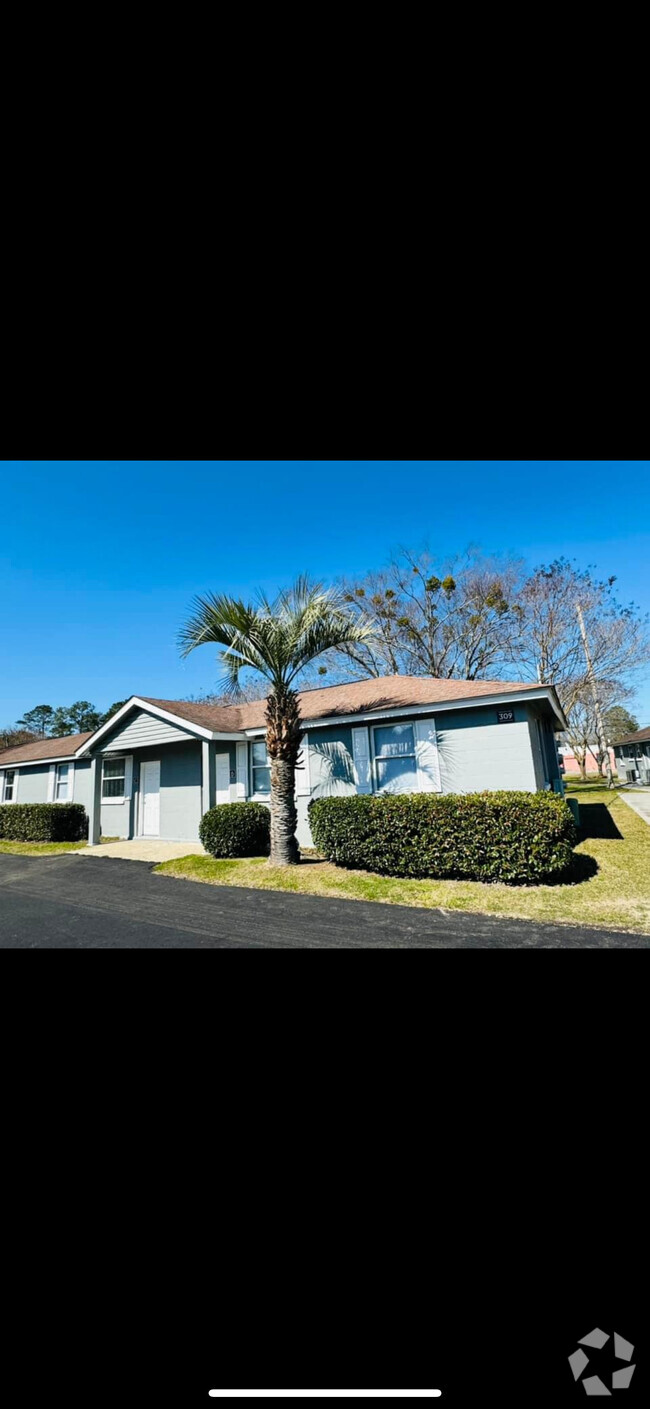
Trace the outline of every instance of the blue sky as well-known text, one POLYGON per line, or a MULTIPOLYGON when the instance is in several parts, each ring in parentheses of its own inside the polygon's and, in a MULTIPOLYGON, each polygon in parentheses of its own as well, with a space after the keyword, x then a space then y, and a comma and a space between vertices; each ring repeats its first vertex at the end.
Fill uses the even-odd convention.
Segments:
MULTIPOLYGON (((2 461, 1 509, 3 530, 0 546, 0 724, 9 724, 36 703, 69 704, 83 697, 101 708, 134 693, 174 699, 214 688, 219 675, 215 651, 208 646, 181 663, 175 639, 194 593, 212 589, 246 595, 260 585, 270 591, 304 572, 327 579, 380 566, 395 547, 428 545, 445 556, 474 544, 485 551, 524 556, 532 566, 563 553, 618 579, 619 597, 650 609, 650 534, 630 505, 642 502, 633 494, 621 513, 621 491, 648 483, 648 462, 434 461, 89 461, 2 461)), ((650 723, 650 681, 639 687, 636 710, 644 724, 650 723)))

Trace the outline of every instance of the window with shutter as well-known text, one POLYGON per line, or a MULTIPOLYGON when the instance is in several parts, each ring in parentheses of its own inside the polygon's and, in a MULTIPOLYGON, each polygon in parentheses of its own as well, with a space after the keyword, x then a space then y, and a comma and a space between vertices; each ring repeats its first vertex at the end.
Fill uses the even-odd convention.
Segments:
POLYGON ((357 789, 358 793, 372 793, 372 785, 369 740, 369 731, 367 727, 357 727, 352 729, 353 754, 357 789))

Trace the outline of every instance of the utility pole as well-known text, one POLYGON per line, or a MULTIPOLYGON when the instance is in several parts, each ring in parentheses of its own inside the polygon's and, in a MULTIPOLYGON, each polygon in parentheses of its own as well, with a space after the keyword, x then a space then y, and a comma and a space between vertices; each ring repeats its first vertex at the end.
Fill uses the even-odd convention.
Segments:
POLYGON ((577 612, 587 666, 587 672, 594 702, 595 715, 600 749, 605 758, 608 783, 608 790, 614 787, 609 751, 600 706, 596 682, 581 605, 577 603, 577 612))

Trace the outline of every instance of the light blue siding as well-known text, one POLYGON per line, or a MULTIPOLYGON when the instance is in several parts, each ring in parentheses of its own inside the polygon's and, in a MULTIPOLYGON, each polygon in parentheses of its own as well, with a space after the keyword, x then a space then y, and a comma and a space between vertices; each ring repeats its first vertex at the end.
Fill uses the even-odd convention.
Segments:
POLYGON ((48 797, 49 763, 19 770, 17 797, 18 803, 43 803, 47 801, 48 797))
POLYGON ((161 752, 160 838, 197 841, 201 812, 202 757, 200 744, 165 750, 161 752))
POLYGON ((503 724, 497 723, 496 708, 491 707, 444 712, 435 715, 440 765, 441 787, 443 793, 461 793, 488 790, 537 790, 537 781, 526 707, 514 706, 514 723, 503 724))
POLYGON ((107 804, 104 800, 101 805, 101 835, 122 838, 128 838, 131 834, 131 800, 124 800, 116 803, 107 804))
POLYGON ((98 746, 98 752, 133 752, 136 748, 140 748, 167 744, 195 738, 191 731, 174 725, 144 711, 128 715, 118 725, 115 730, 110 732, 98 746))
POLYGON ((73 801, 84 806, 88 815, 90 807, 91 765, 89 761, 76 761, 74 767, 74 782, 73 801))

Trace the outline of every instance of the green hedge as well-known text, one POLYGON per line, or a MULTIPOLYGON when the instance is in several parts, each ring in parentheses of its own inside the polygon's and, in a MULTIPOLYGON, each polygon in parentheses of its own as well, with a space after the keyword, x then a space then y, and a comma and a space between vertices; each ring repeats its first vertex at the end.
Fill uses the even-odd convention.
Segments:
POLYGON ((270 809, 263 804, 252 802, 243 802, 217 805, 204 814, 199 827, 199 835, 202 843, 208 853, 217 858, 268 855, 270 848, 270 809))
POLYGON ((462 795, 429 794, 331 797, 312 800, 308 811, 315 846, 327 859, 351 869, 363 869, 381 874, 418 878, 463 878, 488 882, 535 883, 560 877, 568 872, 577 836, 572 814, 564 799, 554 793, 486 792, 462 795))
POLYGON ((0 806, 0 838, 7 840, 33 842, 59 842, 84 840, 88 833, 88 820, 83 804, 61 803, 27 804, 13 803, 0 806))

